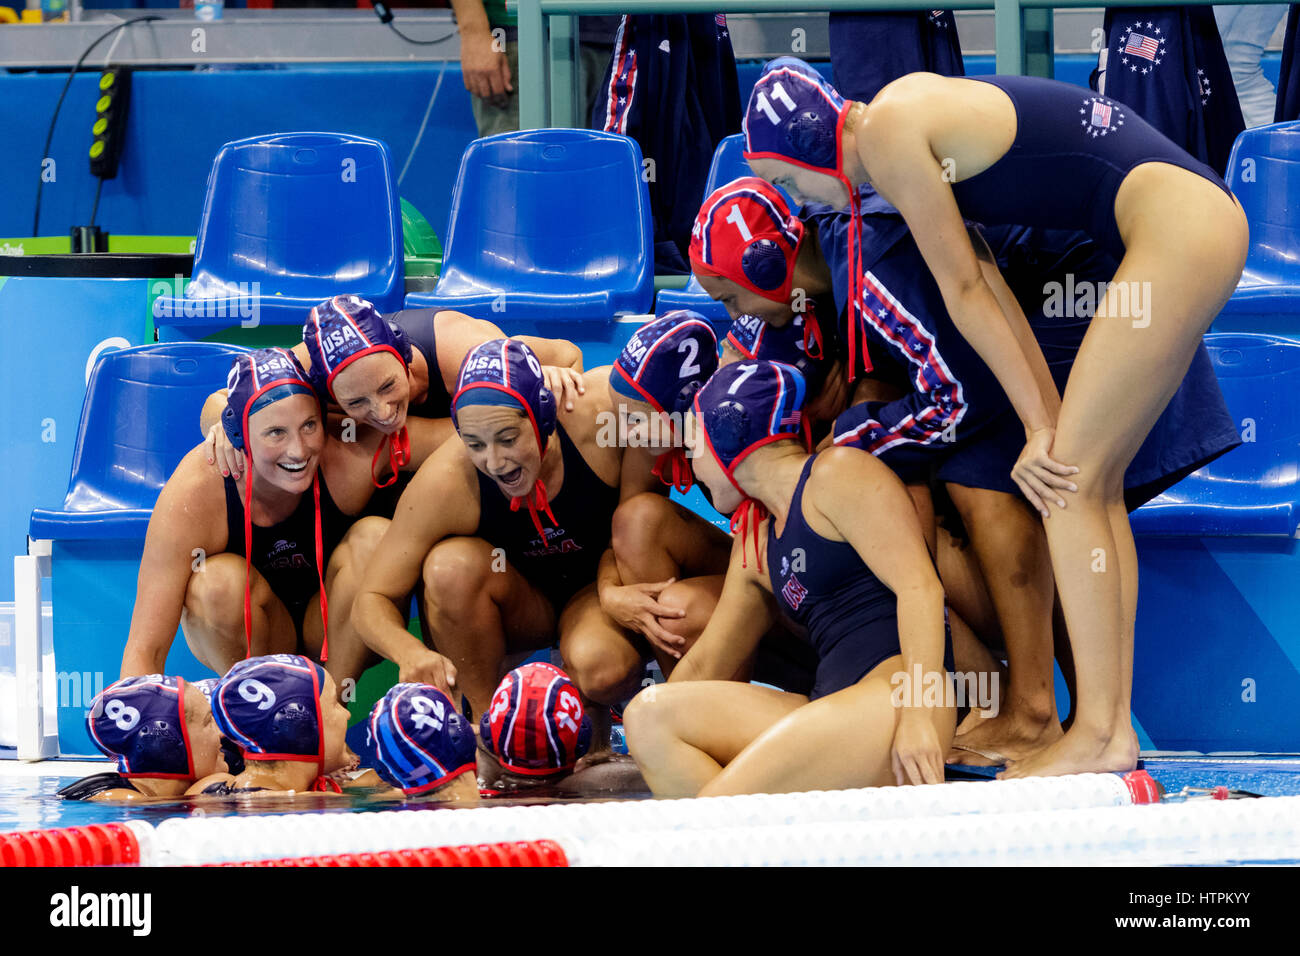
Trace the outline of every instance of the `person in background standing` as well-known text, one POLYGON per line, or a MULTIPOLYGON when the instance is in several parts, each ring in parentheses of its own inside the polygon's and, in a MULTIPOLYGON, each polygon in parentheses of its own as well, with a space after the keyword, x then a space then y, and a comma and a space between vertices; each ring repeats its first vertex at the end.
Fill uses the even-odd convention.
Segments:
MULTIPOLYGON (((519 129, 519 102, 515 79, 518 73, 517 20, 516 0, 451 0, 460 32, 462 74, 466 88, 470 93, 478 135, 483 137, 519 129)), ((610 58, 614 34, 620 18, 616 16, 582 17, 579 21, 580 57, 580 82, 586 97, 586 115, 590 115, 599 87, 602 72, 610 58)))
POLYGON ((1263 4, 1246 6, 1214 6, 1214 13, 1247 128, 1273 123, 1277 94, 1272 84, 1264 74, 1261 65, 1264 50, 1287 10, 1280 5, 1263 4))

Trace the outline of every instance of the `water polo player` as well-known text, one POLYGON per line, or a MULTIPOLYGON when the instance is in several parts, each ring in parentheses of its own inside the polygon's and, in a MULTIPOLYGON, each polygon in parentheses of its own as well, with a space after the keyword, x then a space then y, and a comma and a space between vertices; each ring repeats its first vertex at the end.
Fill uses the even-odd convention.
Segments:
POLYGON ((240 661, 214 685, 211 701, 212 713, 218 729, 242 751, 245 769, 231 780, 204 788, 203 793, 222 794, 257 791, 340 791, 341 787, 330 775, 356 767, 358 760, 345 744, 348 712, 339 701, 333 678, 317 664, 300 655, 276 654, 240 661))
POLYGON ((745 361, 723 367, 697 395, 688 442, 698 453, 693 460, 697 479, 710 486, 717 507, 737 514, 737 532, 723 593, 708 626, 665 685, 649 688, 632 701, 624 716, 630 751, 657 796, 687 796, 841 788, 943 781, 943 762, 957 719, 950 695, 897 694, 901 685, 928 681, 946 688, 952 653, 945 624, 944 595, 910 498, 898 477, 883 463, 858 449, 834 448, 812 456, 805 447, 801 417, 804 385, 799 372, 783 364, 745 361), (811 697, 735 681, 735 673, 774 618, 778 607, 804 626, 820 660, 811 697))
POLYGON ((1047 517, 1047 536, 1081 690, 1068 735, 1009 769, 1008 776, 1133 769, 1139 751, 1130 716, 1134 624, 1137 604, 1137 558, 1123 497, 1124 472, 1184 376, 1210 323, 1236 287, 1245 259, 1248 234, 1244 212, 1217 174, 1172 143, 1124 104, 1053 80, 1004 76, 962 79, 915 73, 890 84, 867 105, 844 100, 807 64, 786 57, 771 64, 754 88, 745 122, 746 154, 755 172, 804 198, 853 203, 855 186, 868 180, 905 218, 958 327, 997 375, 1023 424, 1028 441, 1012 473, 1027 499, 1047 517), (1014 335, 965 235, 963 217, 989 224, 1005 223, 1085 231, 1120 262, 1085 337, 1057 414, 1037 372, 1042 360, 1014 335), (1096 550, 1111 556, 1112 574, 1092 571, 1096 550))
POLYGON ((486 710, 508 654, 558 644, 570 674, 589 699, 608 704, 628 698, 640 684, 642 652, 601 608, 596 588, 598 567, 609 545, 611 519, 620 497, 623 449, 602 438, 600 422, 613 416, 605 369, 587 371, 585 394, 576 398, 573 411, 558 407, 531 349, 516 340, 502 339, 476 347, 466 358, 451 410, 461 441, 445 443, 417 471, 369 568, 357 610, 360 632, 369 648, 398 664, 402 681, 433 684, 453 696, 463 691, 476 715, 486 710), (419 586, 422 620, 430 646, 406 631, 402 615, 404 597, 419 586))
POLYGON ((58 793, 66 799, 118 802, 174 797, 199 791, 196 782, 228 770, 221 746, 220 734, 201 684, 156 674, 122 678, 96 695, 86 715, 91 740, 102 753, 117 760, 117 772, 93 774, 63 788, 58 793))
POLYGON ((162 672, 178 624, 196 658, 219 675, 246 655, 303 650, 317 659, 325 655, 328 609, 333 611, 332 633, 345 633, 356 579, 349 569, 353 561, 363 560, 375 539, 364 543, 358 536, 367 530, 352 521, 364 510, 374 488, 367 473, 346 466, 346 449, 325 435, 318 398, 293 354, 284 349, 264 349, 241 356, 232 364, 222 428, 249 463, 242 480, 222 476, 207 464, 202 444, 188 452, 162 490, 148 525, 131 626, 122 661, 123 676, 162 672))

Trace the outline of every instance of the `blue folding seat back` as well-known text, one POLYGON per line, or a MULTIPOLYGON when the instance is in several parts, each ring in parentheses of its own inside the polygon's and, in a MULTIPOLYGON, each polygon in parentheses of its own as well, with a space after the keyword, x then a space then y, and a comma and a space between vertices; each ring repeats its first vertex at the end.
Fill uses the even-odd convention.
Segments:
POLYGON ((344 292, 364 296, 383 310, 400 310, 405 290, 400 204, 389 148, 380 141, 347 134, 306 132, 254 137, 226 144, 218 153, 209 176, 197 242, 193 278, 181 302, 163 296, 154 307, 156 324, 213 329, 240 323, 240 304, 257 288, 260 324, 302 324, 309 308, 328 296, 344 292), (213 322, 216 313, 234 320, 213 322), (197 301, 209 304, 206 310, 195 309, 197 301))
POLYGON ((1239 286, 1216 320, 1215 331, 1300 331, 1296 313, 1300 311, 1300 122, 1289 122, 1248 129, 1237 137, 1228 164, 1227 181, 1244 208, 1249 222, 1250 240, 1246 264, 1239 286))
POLYGON ((1272 335, 1241 333, 1218 333, 1207 336, 1205 342, 1229 408, 1243 435, 1243 444, 1198 471, 1133 513, 1132 526, 1137 534, 1227 536, 1294 536, 1300 519, 1300 341, 1272 335))
POLYGON ((454 191, 441 277, 434 292, 407 295, 406 306, 455 309, 499 321, 504 317, 528 320, 583 319, 608 321, 618 314, 647 313, 653 291, 653 245, 648 194, 639 146, 627 137, 595 131, 550 129, 500 134, 475 141, 465 150, 454 191))
POLYGON ((34 509, 29 530, 33 538, 62 539, 143 538, 157 496, 183 456, 200 441, 199 416, 206 397, 223 386, 233 358, 245 349, 213 343, 175 343, 139 346, 103 354, 92 371, 82 411, 68 489, 62 510, 34 509))
MULTIPOLYGON (((658 316, 677 309, 692 309, 716 323, 730 321, 724 306, 710 298, 693 274, 684 288, 659 290, 655 302, 655 311, 658 316)), ((701 202, 716 189, 736 179, 754 175, 743 154, 744 146, 744 134, 734 134, 721 139, 714 153, 701 202)), ((793 211, 799 208, 784 190, 777 187, 793 211)))
POLYGON ((754 175, 743 154, 744 146, 744 134, 733 134, 722 139, 715 150, 711 164, 702 200, 719 187, 735 179, 754 175))

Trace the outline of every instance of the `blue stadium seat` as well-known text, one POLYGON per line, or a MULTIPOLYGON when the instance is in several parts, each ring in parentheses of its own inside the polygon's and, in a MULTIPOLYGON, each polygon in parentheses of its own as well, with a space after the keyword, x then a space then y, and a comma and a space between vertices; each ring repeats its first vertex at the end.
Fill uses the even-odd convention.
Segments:
POLYGON ((405 290, 403 241, 395 173, 387 145, 379 141, 346 134, 305 132, 254 137, 227 144, 217 154, 210 174, 197 241, 193 277, 182 299, 163 295, 154 304, 155 325, 177 329, 184 338, 196 338, 256 319, 256 324, 301 325, 311 307, 330 295, 346 292, 367 298, 383 311, 400 310, 405 290))
POLYGON ((1248 129, 1238 136, 1228 162, 1227 182, 1242 204, 1249 221, 1250 243, 1243 275, 1234 294, 1215 321, 1213 331, 1255 331, 1288 334, 1300 333, 1300 122, 1289 122, 1248 129))
POLYGON ((1244 437, 1244 444, 1196 472, 1133 513, 1132 526, 1137 535, 1270 536, 1294 537, 1300 520, 1300 341, 1266 334, 1218 333, 1204 339, 1228 406, 1244 437))
MULTIPOLYGON (((692 309, 715 323, 730 323, 724 306, 711 299, 693 275, 683 289, 663 289, 656 295, 655 306, 656 316, 678 309, 692 309)), ((743 155, 744 143, 744 134, 735 134, 722 139, 715 150, 701 201, 719 187, 735 179, 754 175, 743 155)), ((798 209, 798 204, 793 201, 785 191, 777 187, 787 201, 791 209, 798 209)))
POLYGON ((549 129, 500 134, 475 141, 464 152, 454 191, 441 275, 435 291, 408 294, 405 306, 451 309, 500 322, 504 318, 530 321, 553 319, 610 321, 615 315, 648 313, 653 296, 653 244, 649 202, 639 146, 626 136, 575 129, 549 129))
POLYGON ((62 510, 34 509, 28 530, 33 539, 143 539, 158 493, 183 456, 200 441, 199 414, 206 397, 223 386, 233 358, 245 349, 212 343, 173 343, 132 347, 102 354, 92 371, 84 401, 67 493, 62 510))

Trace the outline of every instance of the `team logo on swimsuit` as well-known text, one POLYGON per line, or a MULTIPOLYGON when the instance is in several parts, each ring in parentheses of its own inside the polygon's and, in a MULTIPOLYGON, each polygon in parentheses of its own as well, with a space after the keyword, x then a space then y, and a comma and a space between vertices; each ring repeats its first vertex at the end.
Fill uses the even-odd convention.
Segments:
POLYGON ((1084 99, 1079 111, 1081 117, 1080 121, 1085 136, 1094 138, 1118 131, 1124 124, 1125 114, 1118 103, 1100 96, 1094 95, 1084 99))
POLYGON ((312 566, 308 561, 306 556, 299 552, 297 542, 290 542, 280 538, 267 553, 266 558, 267 565, 270 569, 283 570, 294 568, 304 568, 312 566))
POLYGON ((1160 65, 1166 52, 1166 39, 1161 29, 1149 21, 1144 24, 1139 21, 1121 32, 1118 42, 1117 51, 1122 66, 1127 66, 1133 73, 1149 74, 1160 65))
POLYGON ((783 587, 781 593, 783 598, 791 609, 797 611, 808 592, 806 588, 798 580, 796 576, 792 575, 783 587))

